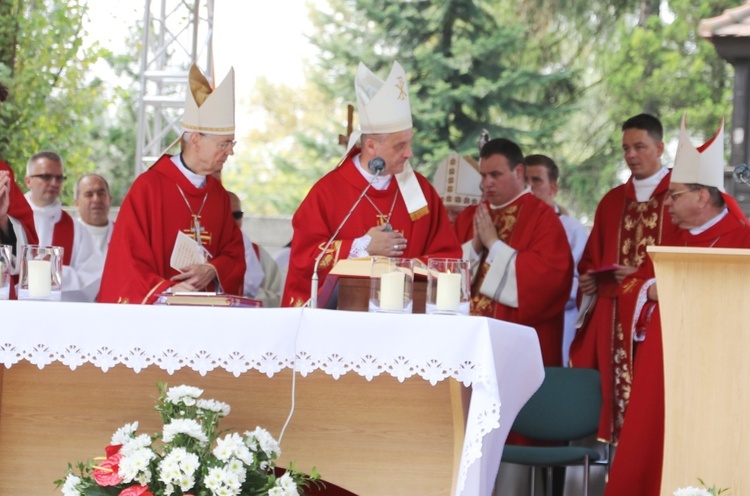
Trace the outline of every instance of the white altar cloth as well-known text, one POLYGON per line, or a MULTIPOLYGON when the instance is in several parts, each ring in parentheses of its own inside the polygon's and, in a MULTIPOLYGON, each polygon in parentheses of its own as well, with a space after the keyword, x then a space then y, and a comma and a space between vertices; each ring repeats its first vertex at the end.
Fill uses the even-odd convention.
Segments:
POLYGON ((271 376, 285 368, 293 368, 304 376, 318 368, 336 379, 352 371, 368 379, 386 373, 401 381, 415 375, 433 384, 452 377, 472 389, 456 494, 470 496, 491 495, 505 440, 518 411, 542 382, 544 374, 537 335, 533 329, 488 318, 413 314, 403 315, 307 309, 257 309, 150 306, 18 301, 0 301, 0 361, 7 369, 24 359, 41 369, 55 361, 74 369, 88 362, 105 371, 121 363, 136 372, 153 365, 171 373, 186 367, 203 375, 220 368, 237 376, 252 369, 271 376))

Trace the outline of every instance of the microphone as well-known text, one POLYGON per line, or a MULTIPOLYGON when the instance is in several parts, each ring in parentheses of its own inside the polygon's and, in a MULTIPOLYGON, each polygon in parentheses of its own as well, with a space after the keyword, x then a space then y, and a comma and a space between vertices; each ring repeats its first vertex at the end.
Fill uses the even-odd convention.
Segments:
POLYGON ((385 169, 385 161, 380 157, 376 157, 371 159, 368 164, 368 168, 372 174, 376 176, 380 175, 385 169))
POLYGON ((321 259, 335 239, 338 234, 350 217, 369 189, 376 180, 385 170, 385 161, 380 157, 375 157, 368 162, 368 168, 374 176, 362 192, 340 224, 324 246, 317 258, 315 260, 313 273, 311 281, 311 296, 309 302, 311 308, 317 308, 318 286, 318 269, 321 259))

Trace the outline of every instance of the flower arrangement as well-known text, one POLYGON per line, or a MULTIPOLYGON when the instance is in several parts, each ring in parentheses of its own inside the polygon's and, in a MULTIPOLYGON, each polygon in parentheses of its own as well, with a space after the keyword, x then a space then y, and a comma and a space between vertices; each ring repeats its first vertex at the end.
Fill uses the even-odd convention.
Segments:
POLYGON ((704 482, 704 481, 699 478, 697 479, 702 487, 699 488, 691 486, 684 488, 679 489, 674 492, 674 496, 717 496, 729 491, 729 488, 718 488, 714 485, 715 486, 708 487, 704 482))
POLYGON ((77 475, 69 463, 67 477, 55 482, 65 496, 291 496, 300 494, 298 488, 318 482, 319 477, 314 468, 310 477, 294 471, 292 467, 278 478, 274 473, 275 461, 280 455, 280 445, 267 431, 259 427, 243 434, 228 433, 219 438, 218 421, 230 413, 230 405, 214 400, 199 399, 203 392, 200 388, 184 385, 167 389, 165 384, 159 383, 159 396, 156 407, 164 424, 162 432, 151 435, 137 433, 138 422, 127 424, 116 431, 105 449, 106 457, 83 463, 77 462, 77 475))

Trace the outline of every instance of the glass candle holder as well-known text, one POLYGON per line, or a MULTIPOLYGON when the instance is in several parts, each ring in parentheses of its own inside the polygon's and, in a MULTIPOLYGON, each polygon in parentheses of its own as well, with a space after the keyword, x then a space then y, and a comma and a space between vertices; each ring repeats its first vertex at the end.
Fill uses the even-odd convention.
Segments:
POLYGON ((461 259, 436 258, 428 260, 427 293, 425 308, 426 313, 435 314, 469 315, 470 309, 471 283, 470 264, 469 260, 461 259))
POLYGON ((10 296, 10 290, 12 267, 12 246, 0 244, 0 300, 8 300, 10 296))
POLYGON ((371 263, 371 287, 369 303, 369 311, 374 312, 405 313, 412 313, 413 303, 413 281, 414 275, 413 260, 404 258, 396 258, 374 257, 371 263))
POLYGON ((63 247, 49 246, 28 245, 22 247, 18 298, 28 300, 43 300, 60 301, 62 290, 63 247))

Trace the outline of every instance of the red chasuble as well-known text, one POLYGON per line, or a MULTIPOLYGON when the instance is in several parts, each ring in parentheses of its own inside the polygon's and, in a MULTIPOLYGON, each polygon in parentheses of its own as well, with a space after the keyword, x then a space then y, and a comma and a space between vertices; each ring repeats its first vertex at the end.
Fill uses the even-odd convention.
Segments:
MULTIPOLYGON (((385 190, 380 191, 370 188, 366 197, 358 205, 322 259, 318 269, 319 288, 322 288, 327 274, 338 260, 348 258, 354 240, 365 235, 371 228, 383 224, 393 205, 390 222, 394 230, 402 233, 407 240, 407 247, 402 257, 419 258, 425 262, 429 257, 461 258, 461 248, 450 225, 445 209, 438 195, 425 177, 415 173, 428 204, 427 210, 414 214, 409 214, 394 176, 385 190)), ((294 233, 291 247, 290 260, 282 306, 301 306, 311 297, 311 281, 315 260, 368 183, 351 159, 361 151, 353 149, 340 166, 328 173, 315 184, 295 213, 292 222, 294 233)))
POLYGON ((13 172, 9 165, 0 160, 0 170, 9 171, 11 181, 10 190, 10 202, 8 215, 19 221, 23 227, 29 244, 34 245, 38 244, 38 239, 35 228, 33 212, 26 199, 23 193, 15 181, 13 172))
POLYGON ((52 246, 59 246, 63 247, 63 265, 70 266, 73 251, 74 247, 75 229, 73 218, 66 212, 62 211, 60 220, 54 225, 52 241, 52 246))
MULTIPOLYGON (((677 228, 673 226, 664 203, 671 179, 671 171, 661 180, 648 202, 637 202, 632 177, 626 184, 616 187, 605 195, 597 207, 593 226, 579 267, 580 275, 613 264, 640 267, 647 258, 646 247, 658 244, 676 234, 677 228)), ((623 421, 632 382, 632 333, 621 326, 617 308, 618 283, 611 275, 598 277, 597 301, 576 335, 570 349, 571 366, 598 369, 601 375, 603 402, 598 437, 602 441, 616 444, 623 421)))
MULTIPOLYGON (((539 336, 544 366, 560 366, 565 305, 570 295, 573 275, 573 261, 569 244, 563 227, 557 215, 551 207, 528 192, 504 209, 489 209, 501 240, 517 251, 516 268, 518 295, 518 308, 512 308, 480 294, 479 289, 490 266, 482 260, 472 288, 472 314, 485 316, 533 327, 539 336)), ((477 206, 468 206, 456 219, 455 228, 460 240, 464 243, 473 239, 473 219, 477 206)))
MULTIPOLYGON (((617 452, 611 470, 605 496, 659 496, 663 461, 665 415, 664 394, 664 377, 661 327, 658 303, 651 301, 639 306, 639 294, 646 283, 654 277, 653 265, 649 259, 639 271, 624 280, 620 291, 619 304, 623 327, 645 332, 645 340, 637 345, 631 394, 624 420, 617 452)), ((703 233, 693 236, 688 231, 680 230, 676 238, 665 241, 664 245, 677 246, 731 248, 750 248, 750 225, 732 199, 725 197, 728 204, 732 204, 729 215, 703 233)))
MULTIPOLYGON (((226 294, 242 295, 245 267, 244 248, 241 232, 234 222, 227 193, 218 181, 207 175, 205 188, 195 188, 171 160, 169 155, 164 155, 151 168, 136 179, 121 206, 109 246, 98 301, 128 303, 153 303, 157 295, 176 284, 168 279, 179 273, 170 267, 170 260, 178 230, 192 236, 192 212, 201 212, 201 243, 212 256, 209 262, 216 268, 220 285, 226 294), (182 189, 190 205, 189 209, 177 186, 182 189), (200 209, 205 197, 205 208, 200 209)), ((212 283, 206 290, 217 290, 212 283)))

